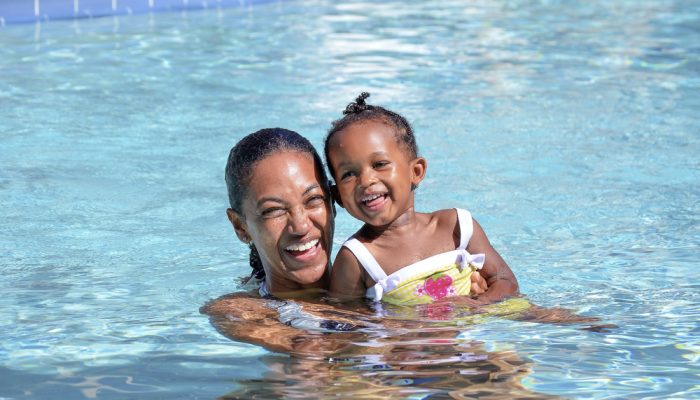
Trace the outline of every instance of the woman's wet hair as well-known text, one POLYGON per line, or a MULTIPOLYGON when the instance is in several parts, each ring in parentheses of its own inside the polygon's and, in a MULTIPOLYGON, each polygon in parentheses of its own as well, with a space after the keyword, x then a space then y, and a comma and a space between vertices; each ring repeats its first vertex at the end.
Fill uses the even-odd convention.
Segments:
MULTIPOLYGON (((308 140, 296 132, 281 128, 265 128, 248 135, 239 141, 230 151, 225 171, 225 177, 228 193, 230 208, 240 216, 244 217, 242 206, 243 201, 248 194, 248 184, 255 167, 260 161, 273 154, 284 151, 294 151, 311 156, 317 169, 321 175, 321 185, 324 191, 328 194, 327 178, 321 158, 312 145, 308 140)), ((257 279, 264 279, 265 275, 259 255, 255 246, 251 243, 250 264, 253 269, 251 276, 257 279)))
POLYGON ((369 121, 374 121, 385 124, 394 129, 399 144, 403 145, 409 155, 412 159, 418 156, 418 148, 413 131, 408 121, 402 116, 392 111, 379 106, 366 104, 365 100, 371 95, 366 92, 362 92, 354 101, 348 104, 343 112, 344 116, 340 119, 334 121, 324 141, 324 153, 327 164, 333 175, 334 173, 329 158, 329 141, 334 134, 343 130, 353 124, 358 122, 369 121))

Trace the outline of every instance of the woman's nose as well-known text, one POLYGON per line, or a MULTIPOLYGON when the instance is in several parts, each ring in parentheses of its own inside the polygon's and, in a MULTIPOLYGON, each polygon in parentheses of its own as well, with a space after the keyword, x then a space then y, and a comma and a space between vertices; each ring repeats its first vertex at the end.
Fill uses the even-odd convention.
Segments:
POLYGON ((311 226, 311 222, 309 218, 308 212, 305 208, 301 207, 298 210, 294 210, 290 213, 289 224, 290 233, 303 235, 307 233, 311 226))

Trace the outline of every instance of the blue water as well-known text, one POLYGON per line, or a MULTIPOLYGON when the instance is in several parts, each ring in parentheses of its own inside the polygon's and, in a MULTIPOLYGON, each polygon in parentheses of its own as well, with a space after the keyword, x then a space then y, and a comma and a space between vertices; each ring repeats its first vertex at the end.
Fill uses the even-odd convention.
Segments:
MULTIPOLYGON (((572 7, 569 2, 290 1, 246 7, 1 26, 0 31, 0 264, 0 398, 65 399, 70 398, 139 399, 274 396, 266 388, 284 389, 287 397, 357 396, 359 388, 404 388, 400 396, 418 398, 446 393, 376 371, 366 358, 352 366, 292 358, 223 337, 198 310, 206 301, 236 290, 236 278, 248 273, 247 254, 228 225, 223 170, 228 150, 241 136, 264 126, 283 126, 304 133, 319 147, 329 124, 362 89, 372 93, 371 101, 398 111, 413 122, 421 151, 428 161, 428 176, 416 193, 419 210, 459 206, 470 209, 518 277, 522 291, 534 304, 563 307, 619 326, 606 333, 564 326, 495 318, 461 328, 456 339, 473 346, 454 374, 470 374, 469 364, 487 358, 495 364, 518 364, 508 387, 499 387, 494 373, 485 378, 493 396, 592 398, 700 398, 700 4, 695 1, 594 1, 572 7), (334 383, 340 373, 350 384, 334 383)), ((337 219, 337 244, 358 227, 343 211, 337 219)), ((476 385, 464 387, 463 395, 486 394, 476 385)))

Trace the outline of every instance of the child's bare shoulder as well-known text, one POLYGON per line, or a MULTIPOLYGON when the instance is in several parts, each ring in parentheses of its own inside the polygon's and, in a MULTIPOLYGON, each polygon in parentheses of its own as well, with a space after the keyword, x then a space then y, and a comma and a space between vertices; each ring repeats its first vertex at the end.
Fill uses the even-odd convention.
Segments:
POLYGON ((343 246, 338 252, 335 259, 333 263, 333 270, 338 266, 342 268, 348 266, 352 268, 360 265, 352 251, 348 247, 343 246))
MULTIPOLYGON (((343 244, 339 250, 332 264, 332 276, 336 271, 341 272, 344 274, 350 273, 350 271, 360 270, 362 269, 356 256, 350 248, 343 244)), ((361 229, 347 240, 356 239, 362 242, 364 242, 360 234, 361 229)))
POLYGON ((450 235, 456 246, 459 244, 459 236, 460 234, 458 226, 458 217, 456 209, 452 208, 450 209, 443 209, 435 211, 431 213, 431 218, 436 227, 435 232, 436 235, 450 235))
POLYGON ((364 282, 364 278, 363 269, 353 253, 347 247, 343 246, 339 251, 333 264, 331 271, 330 291, 333 296, 344 297, 361 297, 366 289, 364 282))
POLYGON ((440 227, 453 228, 457 222, 457 213, 455 208, 451 208, 449 209, 443 209, 435 211, 431 213, 432 217, 438 224, 440 227))

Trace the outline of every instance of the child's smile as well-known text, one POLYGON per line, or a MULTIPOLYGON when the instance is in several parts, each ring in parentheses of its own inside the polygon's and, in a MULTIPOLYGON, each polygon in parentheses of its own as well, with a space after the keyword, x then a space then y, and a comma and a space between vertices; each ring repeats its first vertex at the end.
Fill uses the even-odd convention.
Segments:
POLYGON ((364 207, 371 211, 376 211, 380 209, 385 203, 388 199, 388 195, 385 193, 382 194, 376 193, 375 194, 371 194, 361 197, 360 201, 364 207))

